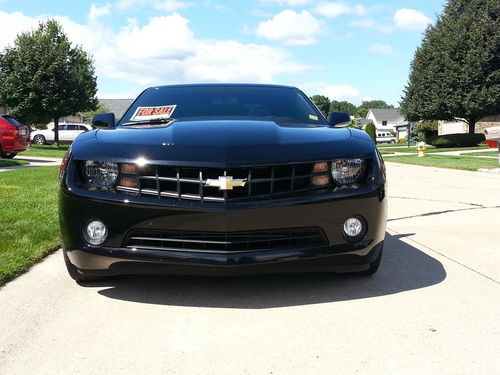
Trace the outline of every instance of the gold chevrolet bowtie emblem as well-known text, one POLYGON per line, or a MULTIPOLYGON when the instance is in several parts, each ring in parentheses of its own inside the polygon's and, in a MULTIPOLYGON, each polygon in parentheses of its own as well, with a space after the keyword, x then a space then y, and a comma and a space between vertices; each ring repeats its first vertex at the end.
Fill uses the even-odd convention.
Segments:
POLYGON ((246 179, 235 179, 234 180, 232 176, 219 176, 218 179, 207 179, 205 185, 216 187, 219 187, 219 190, 233 190, 233 187, 241 187, 245 186, 246 183, 246 179))

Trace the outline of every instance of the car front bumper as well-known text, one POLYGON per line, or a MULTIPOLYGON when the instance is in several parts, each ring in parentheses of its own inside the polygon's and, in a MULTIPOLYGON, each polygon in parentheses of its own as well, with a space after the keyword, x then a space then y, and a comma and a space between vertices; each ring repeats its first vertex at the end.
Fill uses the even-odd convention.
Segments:
POLYGON ((387 203, 385 192, 385 179, 380 175, 368 185, 353 191, 341 191, 323 194, 311 194, 291 198, 234 204, 207 204, 200 202, 127 196, 111 193, 87 191, 66 177, 60 189, 59 215, 64 250, 72 264, 85 273, 97 275, 151 273, 225 275, 241 274, 325 271, 348 272, 366 270, 381 251, 385 234, 387 203), (321 228, 326 238, 325 245, 312 248, 285 248, 218 253, 175 250, 141 249, 128 248, 123 244, 131 230, 212 232, 217 233, 230 233, 246 231, 274 230, 305 227, 321 228), (105 223, 108 229, 108 237, 102 246, 90 246, 82 239, 83 225, 94 219, 98 219, 105 223), (356 243, 345 240, 342 230, 343 222, 353 216, 362 216, 367 224, 366 235, 356 243))
POLYGON ((183 206, 148 205, 123 199, 117 200, 94 199, 89 192, 76 187, 70 189, 63 187, 60 194, 60 218, 63 246, 72 264, 87 274, 105 275, 114 274, 138 274, 156 273, 221 275, 286 272, 334 271, 340 272, 363 271, 377 257, 384 243, 387 203, 383 186, 367 189, 361 194, 338 197, 324 197, 318 201, 308 201, 306 197, 268 202, 264 207, 253 206, 236 208, 215 206, 205 207, 184 203, 183 206), (203 253, 146 249, 131 249, 123 246, 123 242, 130 230, 137 229, 180 231, 199 231, 223 233, 306 227, 320 227, 327 237, 328 245, 315 248, 284 248, 232 253, 203 253), (91 219, 101 219, 108 227, 109 235, 104 244, 97 247, 86 244, 81 235, 84 224, 91 219), (354 215, 362 216, 367 221, 367 232, 364 238, 354 243, 346 241, 342 233, 342 225, 346 219, 354 215))

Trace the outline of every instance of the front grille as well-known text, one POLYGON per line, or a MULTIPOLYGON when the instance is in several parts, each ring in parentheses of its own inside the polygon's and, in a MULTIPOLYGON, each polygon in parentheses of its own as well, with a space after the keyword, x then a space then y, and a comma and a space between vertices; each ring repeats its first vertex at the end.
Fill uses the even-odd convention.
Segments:
POLYGON ((329 174, 323 174, 328 180, 328 184, 317 187, 313 185, 314 169, 314 163, 245 167, 224 169, 214 168, 202 168, 149 165, 139 168, 137 172, 137 188, 131 188, 118 184, 117 191, 161 198, 196 200, 210 202, 221 202, 271 199, 307 193, 313 190, 323 189, 333 186, 329 174), (230 176, 234 179, 246 180, 244 186, 235 187, 231 190, 221 190, 217 187, 207 185, 207 179, 216 180, 221 176, 230 176))
POLYGON ((146 230, 134 230, 129 232, 122 247, 134 249, 168 251, 224 253, 232 253, 278 249, 292 249, 315 248, 328 245, 327 239, 322 229, 315 227, 298 228, 237 232, 205 232, 146 230))

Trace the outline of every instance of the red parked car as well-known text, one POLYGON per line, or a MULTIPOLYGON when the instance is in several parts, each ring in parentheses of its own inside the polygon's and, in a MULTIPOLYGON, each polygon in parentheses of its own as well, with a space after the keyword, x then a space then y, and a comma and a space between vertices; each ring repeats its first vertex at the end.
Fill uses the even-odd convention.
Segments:
POLYGON ((12 116, 4 114, 6 115, 0 115, 0 157, 10 159, 17 155, 17 153, 27 150, 30 144, 29 131, 28 126, 24 125, 19 122, 12 116))

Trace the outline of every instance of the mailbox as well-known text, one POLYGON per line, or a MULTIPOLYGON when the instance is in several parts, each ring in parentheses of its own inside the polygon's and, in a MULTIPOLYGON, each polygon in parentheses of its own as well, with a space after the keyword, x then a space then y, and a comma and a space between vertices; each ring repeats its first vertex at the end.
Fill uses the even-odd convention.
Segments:
POLYGON ((500 126, 496 127, 494 127, 488 128, 484 130, 486 142, 489 148, 498 148, 499 150, 499 165, 500 163, 500 126))
POLYGON ((500 126, 496 127, 493 127, 485 129, 484 131, 487 145, 491 148, 495 148, 500 147, 500 126))

